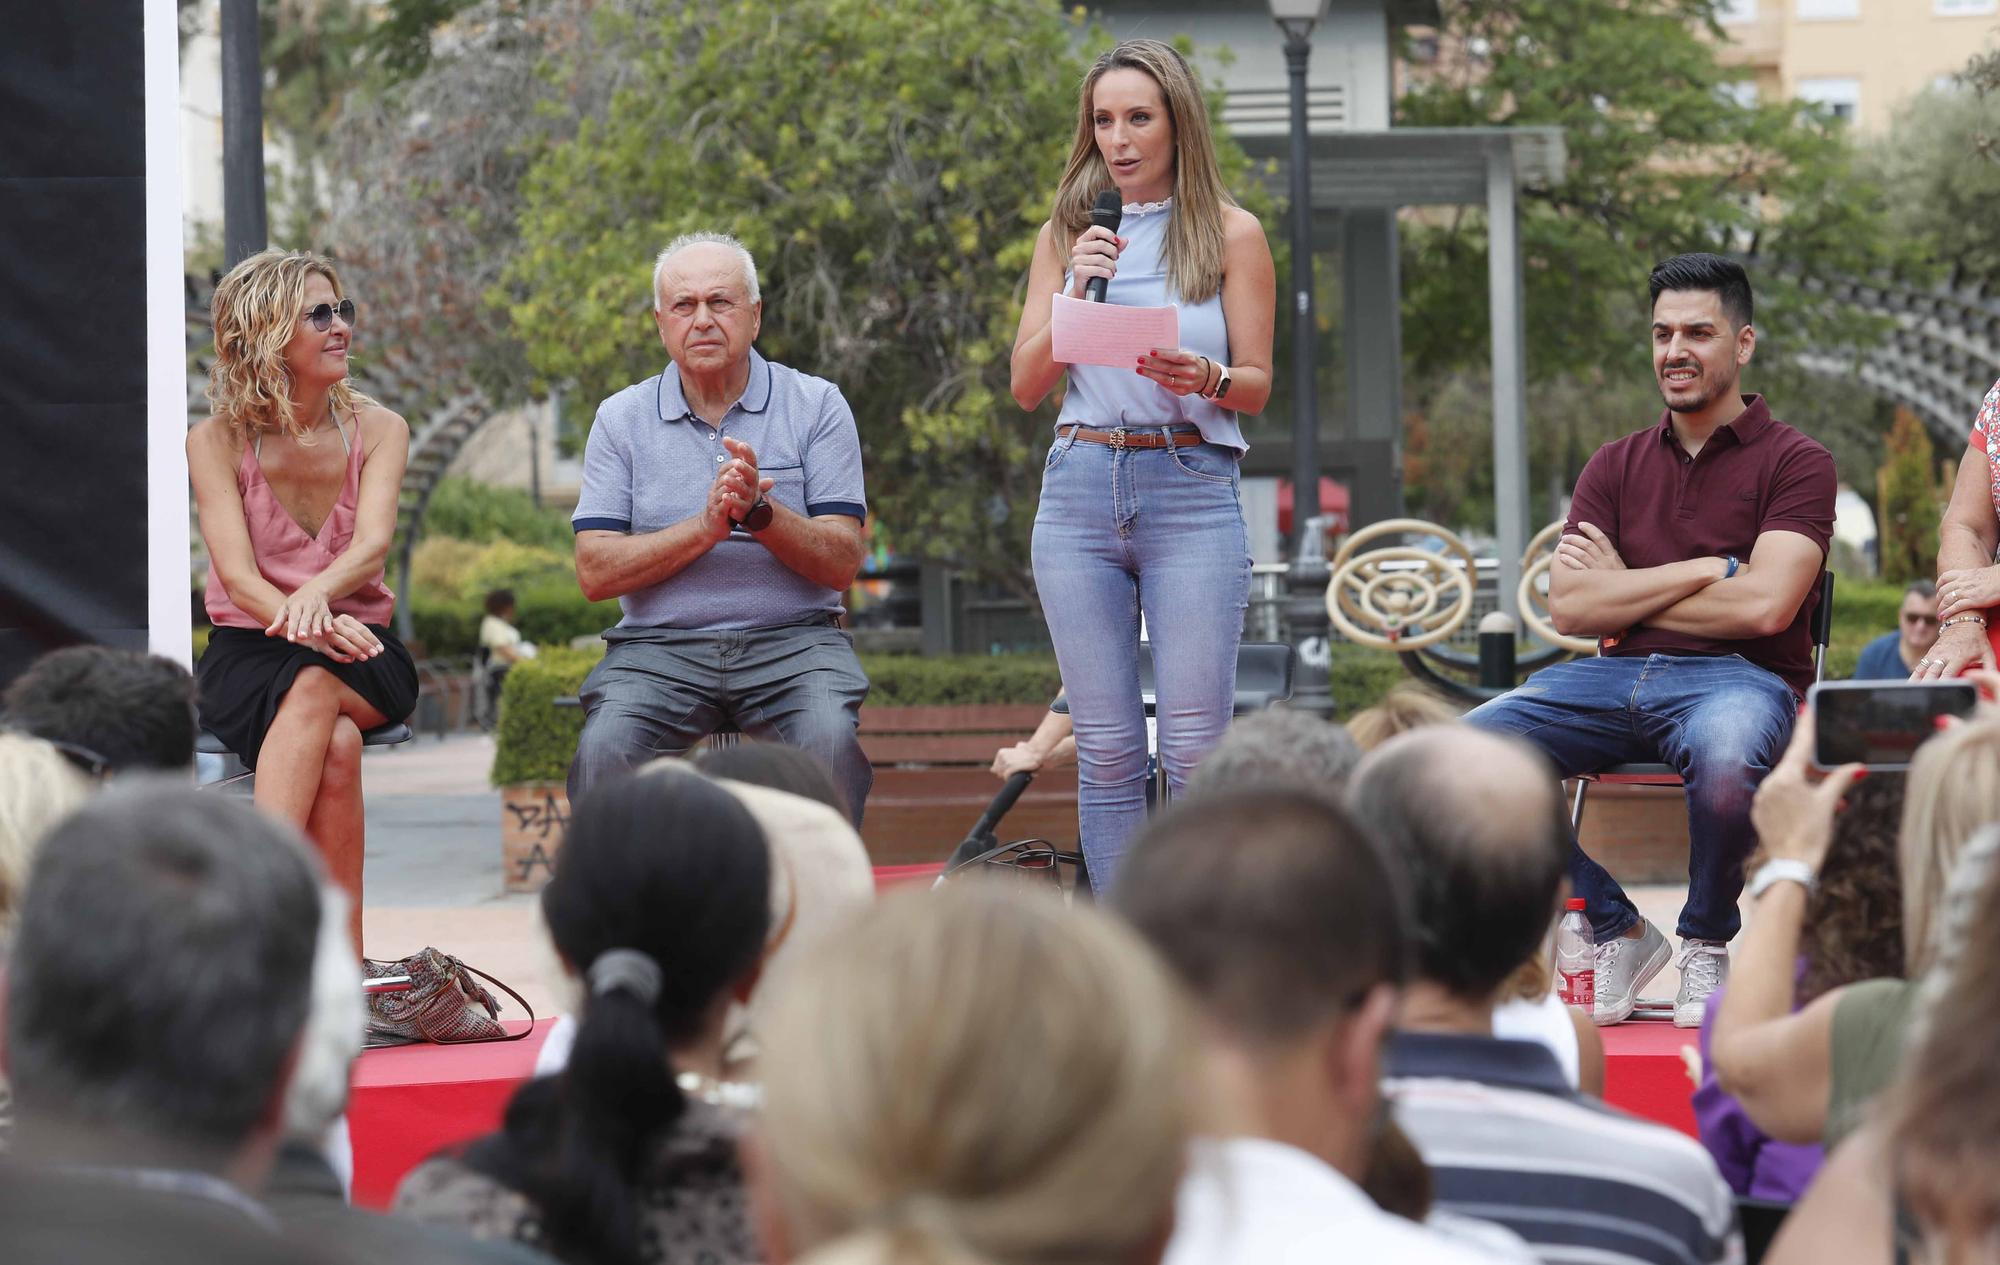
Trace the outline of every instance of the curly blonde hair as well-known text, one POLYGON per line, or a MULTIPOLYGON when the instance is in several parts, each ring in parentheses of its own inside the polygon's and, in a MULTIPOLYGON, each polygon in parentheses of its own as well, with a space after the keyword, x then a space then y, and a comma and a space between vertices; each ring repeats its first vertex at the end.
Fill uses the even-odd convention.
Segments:
MULTIPOLYGON (((244 259, 225 276, 214 293, 211 306, 216 357, 210 369, 209 395, 213 411, 241 441, 261 430, 284 430, 302 444, 312 444, 317 418, 303 424, 296 416, 285 352, 297 329, 310 276, 322 275, 333 288, 337 301, 345 294, 332 260, 314 253, 268 249, 244 259)), ((342 380, 331 387, 330 402, 335 411, 350 413, 374 401, 342 380)))

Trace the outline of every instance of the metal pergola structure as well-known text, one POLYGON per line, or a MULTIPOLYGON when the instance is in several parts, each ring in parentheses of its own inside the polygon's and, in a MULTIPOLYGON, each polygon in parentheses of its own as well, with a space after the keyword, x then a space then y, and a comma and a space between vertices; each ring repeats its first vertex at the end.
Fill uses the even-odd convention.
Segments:
MULTIPOLYGON (((1354 526, 1400 514, 1399 471, 1401 412, 1400 282, 1395 227, 1396 212, 1406 206, 1484 205, 1492 244, 1488 266, 1493 392, 1493 431, 1501 607, 1511 613, 1523 551, 1530 537, 1525 409, 1525 320, 1518 221, 1518 190, 1558 181, 1567 157, 1560 127, 1531 127, 1441 129, 1411 128, 1312 134, 1309 139, 1315 241, 1340 241, 1348 391, 1347 466, 1355 471, 1354 526)), ((1288 181, 1286 137, 1243 139, 1253 157, 1277 159, 1278 167, 1267 179, 1281 192, 1288 181)))

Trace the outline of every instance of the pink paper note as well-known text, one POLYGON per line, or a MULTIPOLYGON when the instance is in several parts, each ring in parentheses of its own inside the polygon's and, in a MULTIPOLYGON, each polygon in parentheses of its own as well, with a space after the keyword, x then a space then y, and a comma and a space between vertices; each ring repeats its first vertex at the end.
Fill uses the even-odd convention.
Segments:
POLYGON ((1136 368, 1138 358, 1156 349, 1179 348, 1178 311, 1176 307, 1136 307, 1092 302, 1058 294, 1053 298, 1052 327, 1052 356, 1057 363, 1136 368))

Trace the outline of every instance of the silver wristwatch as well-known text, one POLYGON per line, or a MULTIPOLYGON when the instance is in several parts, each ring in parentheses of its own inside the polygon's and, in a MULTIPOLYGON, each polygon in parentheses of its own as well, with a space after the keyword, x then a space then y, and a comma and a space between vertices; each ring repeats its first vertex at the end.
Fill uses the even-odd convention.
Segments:
POLYGON ((1804 861, 1790 858, 1771 859, 1761 866, 1748 882, 1746 892, 1753 901, 1774 884, 1787 881, 1799 883, 1809 893, 1814 889, 1816 877, 1813 867, 1804 861))

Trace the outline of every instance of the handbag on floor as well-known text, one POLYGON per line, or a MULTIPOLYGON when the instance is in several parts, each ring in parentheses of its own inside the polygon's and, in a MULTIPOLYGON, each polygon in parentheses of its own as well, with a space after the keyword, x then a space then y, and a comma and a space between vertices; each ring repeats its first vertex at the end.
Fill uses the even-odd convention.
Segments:
POLYGON ((420 1042, 448 1044, 520 1040, 533 1031, 534 1013, 523 997, 501 981, 434 948, 427 947, 416 954, 394 961, 362 959, 364 978, 370 984, 407 979, 407 985, 369 988, 366 1043, 369 1047, 420 1042), (528 1027, 510 1034, 498 1020, 499 1002, 473 976, 491 982, 527 1012, 528 1027))

